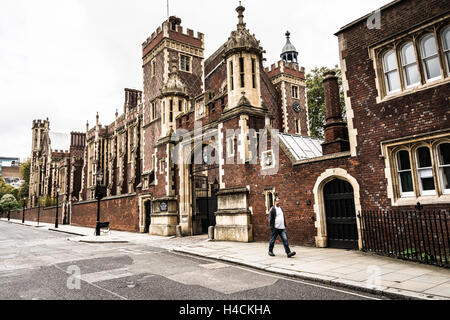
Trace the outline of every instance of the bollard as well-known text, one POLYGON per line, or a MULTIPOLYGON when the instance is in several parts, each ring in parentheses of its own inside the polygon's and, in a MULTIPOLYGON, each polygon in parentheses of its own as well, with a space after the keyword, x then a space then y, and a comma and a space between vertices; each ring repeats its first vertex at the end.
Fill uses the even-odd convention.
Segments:
POLYGON ((210 226, 208 229, 208 237, 210 240, 214 240, 214 226, 210 226))

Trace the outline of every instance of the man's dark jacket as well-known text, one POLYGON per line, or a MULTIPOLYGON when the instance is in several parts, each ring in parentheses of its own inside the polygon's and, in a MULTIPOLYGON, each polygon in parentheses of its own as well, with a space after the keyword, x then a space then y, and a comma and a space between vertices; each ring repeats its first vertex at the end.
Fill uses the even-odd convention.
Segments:
MULTIPOLYGON (((269 213, 269 217, 270 227, 271 229, 275 229, 276 212, 276 208, 277 207, 273 206, 270 211, 269 213)), ((284 211, 283 210, 283 215, 285 227, 287 228, 286 220, 284 211)))

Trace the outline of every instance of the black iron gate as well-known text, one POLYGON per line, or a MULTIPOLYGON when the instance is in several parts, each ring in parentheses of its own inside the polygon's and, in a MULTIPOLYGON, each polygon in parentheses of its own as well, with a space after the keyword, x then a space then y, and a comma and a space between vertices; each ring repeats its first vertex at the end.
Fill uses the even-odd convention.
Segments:
POLYGON ((195 202, 195 215, 197 219, 201 219, 202 233, 208 233, 208 227, 216 225, 216 220, 215 213, 218 207, 217 202, 217 189, 214 187, 217 183, 210 185, 208 181, 208 176, 195 175, 192 177, 193 193, 193 199, 195 202))
POLYGON ((356 213, 354 203, 354 194, 352 186, 347 181, 336 179, 326 184, 324 188, 324 199, 327 227, 328 246, 333 248, 352 249, 358 249, 358 235, 356 217, 356 213))
POLYGON ((147 233, 149 233, 150 229, 151 219, 151 201, 147 201, 144 203, 145 213, 145 228, 144 232, 147 233))

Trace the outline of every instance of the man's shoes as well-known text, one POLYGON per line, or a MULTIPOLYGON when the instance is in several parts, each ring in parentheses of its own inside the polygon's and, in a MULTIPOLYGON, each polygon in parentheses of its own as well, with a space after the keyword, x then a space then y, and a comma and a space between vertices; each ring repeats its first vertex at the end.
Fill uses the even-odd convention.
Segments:
POLYGON ((291 252, 287 254, 287 257, 290 258, 296 255, 296 252, 291 252))
POLYGON ((275 255, 273 252, 269 251, 268 255, 269 253, 269 256, 274 257, 275 255))

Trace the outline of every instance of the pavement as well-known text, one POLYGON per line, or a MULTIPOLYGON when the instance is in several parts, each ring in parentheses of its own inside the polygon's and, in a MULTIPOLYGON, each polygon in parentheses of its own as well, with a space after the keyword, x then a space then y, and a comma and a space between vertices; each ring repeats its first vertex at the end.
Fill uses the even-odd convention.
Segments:
MULTIPOLYGON (((450 300, 450 270, 444 268, 405 261, 364 252, 338 249, 291 246, 291 250, 296 251, 297 255, 291 259, 287 258, 282 244, 276 244, 274 251, 275 257, 268 256, 268 243, 258 242, 248 243, 228 242, 209 240, 207 236, 185 237, 179 238, 154 236, 146 234, 116 231, 113 230, 98 237, 94 235, 96 229, 92 228, 65 225, 61 225, 55 230, 54 225, 45 223, 25 222, 27 226, 47 229, 48 231, 68 233, 70 241, 91 243, 126 243, 149 244, 177 252, 245 266, 285 276, 317 282, 330 285, 352 289, 397 299, 450 300)), ((22 224, 20 220, 11 220, 10 223, 22 224)), ((0 221, 9 222, 3 217, 0 221)))

